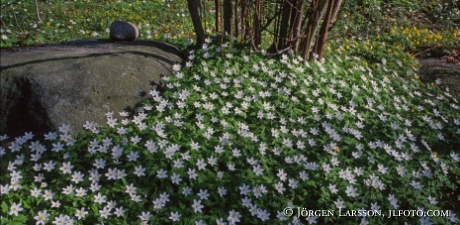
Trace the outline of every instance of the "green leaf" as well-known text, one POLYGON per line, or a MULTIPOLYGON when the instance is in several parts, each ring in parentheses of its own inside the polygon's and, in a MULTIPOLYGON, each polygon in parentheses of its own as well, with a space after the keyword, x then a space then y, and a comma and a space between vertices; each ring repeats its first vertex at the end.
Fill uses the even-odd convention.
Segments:
POLYGON ((8 206, 6 202, 7 201, 3 201, 1 205, 2 209, 3 214, 4 213, 6 213, 10 210, 8 210, 8 206))
POLYGON ((21 214, 19 215, 13 219, 12 223, 10 224, 25 224, 28 220, 28 218, 24 215, 21 214))

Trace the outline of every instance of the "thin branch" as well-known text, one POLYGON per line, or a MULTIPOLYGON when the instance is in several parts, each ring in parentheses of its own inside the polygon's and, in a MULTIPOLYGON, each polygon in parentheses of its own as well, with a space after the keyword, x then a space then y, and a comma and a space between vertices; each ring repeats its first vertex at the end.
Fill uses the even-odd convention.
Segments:
POLYGON ((38 4, 38 0, 35 0, 35 7, 38 20, 38 23, 43 23, 42 18, 41 20, 40 13, 38 4))
POLYGON ((24 35, 25 32, 24 31, 18 22, 16 15, 16 12, 13 7, 13 14, 15 21, 16 24, 24 35))

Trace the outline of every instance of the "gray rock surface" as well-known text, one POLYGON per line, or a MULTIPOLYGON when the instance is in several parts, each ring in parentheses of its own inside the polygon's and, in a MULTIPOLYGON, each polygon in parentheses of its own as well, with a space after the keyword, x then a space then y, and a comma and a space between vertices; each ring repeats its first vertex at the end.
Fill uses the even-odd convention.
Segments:
POLYGON ((420 67, 421 65, 420 72, 420 79, 425 82, 436 82, 436 80, 440 81, 441 86, 447 87, 457 95, 460 96, 460 66, 444 62, 443 60, 436 58, 426 58, 428 59, 423 59, 419 61, 420 67))
POLYGON ((1 49, 0 104, 0 134, 7 134, 11 136, 22 135, 26 130, 42 134, 56 129, 63 124, 69 124, 77 132, 82 130, 86 121, 93 121, 99 124, 106 124, 105 113, 111 111, 117 113, 123 111, 128 107, 134 108, 136 104, 149 97, 148 93, 160 82, 160 75, 170 75, 173 64, 181 62, 181 52, 174 46, 164 43, 148 41, 143 41, 112 43, 107 40, 95 40, 91 41, 80 41, 48 45, 39 47, 16 49, 1 49))
POLYGON ((139 36, 140 35, 139 28, 134 24, 130 22, 124 21, 115 21, 111 24, 109 34, 111 42, 112 41, 132 41, 136 40, 139 36))

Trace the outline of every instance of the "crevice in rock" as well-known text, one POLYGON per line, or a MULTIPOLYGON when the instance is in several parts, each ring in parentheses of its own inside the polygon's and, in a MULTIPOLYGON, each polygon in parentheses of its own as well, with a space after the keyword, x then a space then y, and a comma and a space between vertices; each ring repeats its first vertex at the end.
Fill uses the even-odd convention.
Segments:
POLYGON ((8 85, 5 85, 5 97, 10 100, 5 103, 5 110, 3 113, 2 117, 6 118, 6 121, 2 121, 2 133, 6 133, 10 136, 15 137, 23 135, 26 132, 32 132, 36 135, 43 135, 52 130, 46 110, 41 104, 39 100, 32 96, 32 84, 30 80, 24 77, 11 77, 7 79, 8 85))

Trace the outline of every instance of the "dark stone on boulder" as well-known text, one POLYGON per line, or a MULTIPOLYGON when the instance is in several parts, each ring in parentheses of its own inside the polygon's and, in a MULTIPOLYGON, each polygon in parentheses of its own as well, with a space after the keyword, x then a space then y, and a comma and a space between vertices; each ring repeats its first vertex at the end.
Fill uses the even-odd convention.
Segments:
POLYGON ((134 24, 130 22, 124 21, 116 21, 111 24, 109 33, 111 42, 112 41, 132 41, 136 40, 139 36, 140 35, 139 28, 134 24))
POLYGON ((181 52, 174 46, 164 43, 149 41, 141 41, 113 43, 107 40, 91 40, 47 45, 33 48, 15 49, 1 49, 0 97, 0 134, 7 134, 11 136, 18 136, 30 131, 41 134, 57 129, 63 124, 69 124, 77 132, 82 130, 86 121, 93 121, 101 125, 106 123, 105 113, 111 111, 117 113, 132 107, 150 97, 146 93, 156 88, 156 84, 161 83, 160 76, 171 74, 172 65, 181 62, 181 52))

